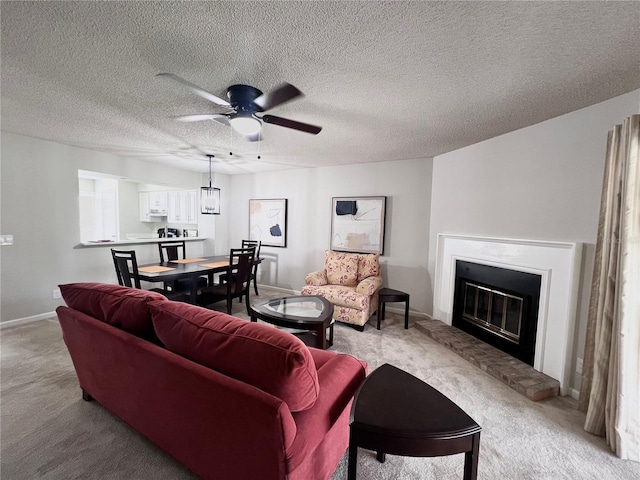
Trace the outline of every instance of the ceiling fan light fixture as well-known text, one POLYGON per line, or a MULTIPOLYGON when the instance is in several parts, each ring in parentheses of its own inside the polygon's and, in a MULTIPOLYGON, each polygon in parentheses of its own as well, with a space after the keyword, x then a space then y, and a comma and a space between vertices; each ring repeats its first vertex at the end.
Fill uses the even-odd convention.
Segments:
POLYGON ((254 136, 260 132, 262 126, 260 121, 254 117, 250 116, 237 116, 229 120, 229 121, 233 129, 237 132, 244 136, 254 136))

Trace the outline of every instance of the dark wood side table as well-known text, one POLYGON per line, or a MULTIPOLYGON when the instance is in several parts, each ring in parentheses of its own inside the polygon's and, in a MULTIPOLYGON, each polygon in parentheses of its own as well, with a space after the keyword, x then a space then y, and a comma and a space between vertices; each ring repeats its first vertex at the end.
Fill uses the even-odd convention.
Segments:
POLYGON ((350 435, 348 465, 348 480, 356 480, 357 453, 359 447, 376 451, 378 461, 384 462, 386 453, 397 455, 420 457, 442 456, 465 453, 464 480, 476 480, 481 427, 459 407, 436 389, 408 373, 389 364, 383 364, 367 377, 355 396, 350 413, 350 435))
POLYGON ((385 312, 385 304, 388 302, 405 302, 405 319, 404 328, 408 330, 409 308, 409 294, 401 291, 388 288, 381 288, 378 292, 379 311, 377 317, 377 329, 380 330, 380 324, 381 320, 384 320, 385 312))

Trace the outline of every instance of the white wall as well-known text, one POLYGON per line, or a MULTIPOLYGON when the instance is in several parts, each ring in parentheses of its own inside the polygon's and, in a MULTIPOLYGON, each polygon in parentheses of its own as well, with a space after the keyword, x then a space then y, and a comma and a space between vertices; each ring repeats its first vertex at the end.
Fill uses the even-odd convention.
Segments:
MULTIPOLYGON (((248 199, 253 198, 289 198, 287 248, 264 247, 261 254, 267 258, 262 266, 260 282, 298 291, 303 285, 305 274, 322 267, 325 249, 329 248, 331 200, 332 196, 387 196, 387 217, 384 255, 381 259, 386 285, 411 293, 411 309, 421 313, 428 309, 429 286, 427 274, 431 172, 431 159, 294 170, 235 176, 216 174, 212 183, 221 189, 221 216, 201 215, 199 225, 200 235, 208 237, 206 242, 190 244, 195 255, 222 254, 248 236, 248 199)), ((0 248, 1 273, 0 322, 21 319, 53 311, 62 301, 52 299, 52 290, 60 283, 83 281, 116 282, 109 247, 79 248, 78 195, 78 169, 116 175, 152 184, 166 184, 182 188, 199 188, 206 179, 204 175, 8 133, 2 131, 1 233, 14 235, 14 245, 0 248)), ((157 257, 156 245, 135 245, 140 262, 153 262, 157 257)), ((137 216, 138 203, 131 207, 137 216)))
MULTIPOLYGON (((157 184, 167 184, 182 188, 198 188, 204 183, 201 174, 31 138, 3 132, 1 136, 1 233, 14 235, 14 245, 0 247, 1 268, 0 281, 0 321, 20 319, 53 311, 62 301, 52 299, 52 291, 60 283, 90 281, 116 282, 109 247, 77 248, 79 241, 78 186, 78 169, 116 175, 157 184)), ((158 254, 156 245, 141 245, 134 247, 142 263, 156 261, 158 254)), ((193 253, 199 255, 207 253, 213 249, 212 240, 205 242, 193 242, 193 253)), ((201 229, 213 235, 215 230, 211 216, 201 216, 201 229)), ((138 202, 131 206, 137 217, 138 202)))
POLYGON ((429 251, 429 273, 432 279, 435 273, 436 237, 437 233, 453 233, 502 237, 580 242, 585 244, 579 305, 576 343, 574 351, 579 359, 583 356, 590 288, 594 258, 607 137, 607 132, 630 115, 640 111, 640 89, 592 106, 434 158, 429 251))
POLYGON ((230 214, 233 221, 229 222, 228 239, 229 245, 238 245, 243 238, 248 238, 248 198, 288 198, 288 228, 286 248, 263 247, 260 255, 266 258, 261 266, 259 282, 297 291, 303 287, 305 274, 323 268, 325 250, 329 248, 332 196, 387 196, 386 225, 384 254, 381 258, 384 285, 408 292, 411 296, 411 309, 424 313, 429 307, 427 300, 428 296, 427 257, 428 253, 431 171, 432 159, 412 160, 293 170, 232 176, 230 180, 231 192, 222 191, 222 198, 231 196, 230 214))

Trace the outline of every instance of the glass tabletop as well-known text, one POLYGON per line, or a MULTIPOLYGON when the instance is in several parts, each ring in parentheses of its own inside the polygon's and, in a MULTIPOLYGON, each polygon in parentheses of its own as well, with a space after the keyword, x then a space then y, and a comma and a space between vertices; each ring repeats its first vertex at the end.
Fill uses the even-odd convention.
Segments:
POLYGON ((269 315, 285 317, 303 317, 311 319, 318 318, 323 314, 326 309, 326 305, 322 298, 311 296, 298 296, 294 297, 288 297, 271 300, 262 304, 257 306, 258 310, 269 315))

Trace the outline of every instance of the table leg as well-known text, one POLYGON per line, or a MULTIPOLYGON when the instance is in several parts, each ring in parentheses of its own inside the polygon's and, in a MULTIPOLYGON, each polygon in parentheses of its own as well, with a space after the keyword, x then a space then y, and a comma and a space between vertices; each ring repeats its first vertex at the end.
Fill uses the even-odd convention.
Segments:
POLYGON ((479 452, 480 432, 477 433, 473 435, 472 440, 472 446, 471 450, 466 452, 465 455, 464 473, 463 480, 477 480, 477 472, 479 452))
POLYGON ((409 297, 407 297, 405 307, 405 318, 404 329, 408 329, 409 313, 409 297))
POLYGON ((349 452, 348 457, 348 480, 356 480, 357 454, 358 456, 357 435, 353 428, 351 428, 350 431, 349 452))
POLYGON ((316 344, 317 348, 322 349, 327 349, 327 344, 326 331, 325 327, 321 324, 316 327, 316 344))
POLYGON ((380 330, 381 322, 381 317, 384 307, 384 302, 380 302, 377 314, 377 330, 380 330))
POLYGON ((383 452, 377 452, 376 454, 376 458, 380 463, 384 463, 386 459, 386 454, 383 452))
POLYGON ((190 280, 191 285, 190 298, 189 303, 193 304, 194 306, 197 302, 197 292, 198 288, 197 281, 197 277, 188 277, 191 281, 190 280))

